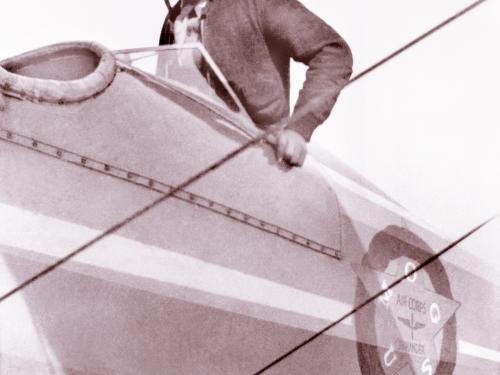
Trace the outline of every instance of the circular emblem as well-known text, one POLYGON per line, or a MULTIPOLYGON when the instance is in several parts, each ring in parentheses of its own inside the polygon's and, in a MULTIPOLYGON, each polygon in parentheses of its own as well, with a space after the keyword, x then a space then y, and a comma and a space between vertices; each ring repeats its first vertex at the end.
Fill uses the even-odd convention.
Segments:
MULTIPOLYGON (((456 361, 457 339, 455 312, 460 304, 453 299, 447 274, 441 262, 436 260, 395 287, 356 314, 355 320, 358 360, 362 375, 394 375, 398 374, 449 375, 453 373, 456 361), (425 285, 425 278, 431 283, 432 289, 425 285)), ((361 266, 357 267, 353 266, 358 276, 356 291, 356 304, 363 302, 370 296, 385 288, 398 278, 411 272, 422 262, 432 255, 430 247, 413 233, 403 228, 391 226, 374 236, 367 253, 363 258, 361 266)))

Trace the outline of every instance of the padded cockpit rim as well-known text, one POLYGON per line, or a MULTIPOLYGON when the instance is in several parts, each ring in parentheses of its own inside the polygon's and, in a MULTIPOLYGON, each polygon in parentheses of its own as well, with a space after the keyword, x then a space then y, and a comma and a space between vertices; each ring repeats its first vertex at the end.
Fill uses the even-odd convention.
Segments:
POLYGON ((37 102, 61 103, 71 103, 83 101, 100 93, 110 85, 116 74, 116 61, 112 52, 103 46, 95 42, 77 41, 56 44, 41 48, 0 62, 0 91, 6 95, 37 102), (65 81, 46 79, 33 78, 13 73, 7 70, 9 66, 17 66, 46 55, 60 53, 74 48, 92 51, 98 57, 99 62, 95 70, 86 76, 80 79, 65 81))

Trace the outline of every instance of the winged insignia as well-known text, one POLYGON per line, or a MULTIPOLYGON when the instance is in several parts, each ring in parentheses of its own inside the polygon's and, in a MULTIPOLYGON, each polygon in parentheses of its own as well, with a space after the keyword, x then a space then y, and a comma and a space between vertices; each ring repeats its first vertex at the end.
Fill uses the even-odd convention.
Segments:
POLYGON ((421 329, 425 327, 425 324, 408 319, 400 317, 398 317, 398 320, 408 327, 413 330, 416 330, 421 329))

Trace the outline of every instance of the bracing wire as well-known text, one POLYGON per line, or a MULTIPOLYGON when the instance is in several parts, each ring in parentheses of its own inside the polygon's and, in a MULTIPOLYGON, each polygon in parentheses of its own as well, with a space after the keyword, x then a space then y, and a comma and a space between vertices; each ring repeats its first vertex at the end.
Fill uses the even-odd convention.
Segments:
POLYGON ((344 321, 348 318, 356 313, 367 305, 379 298, 405 280, 409 278, 417 272, 436 260, 448 252, 496 218, 496 215, 483 222, 466 233, 440 251, 431 256, 405 275, 397 279, 388 286, 370 297, 360 304, 356 306, 351 310, 338 319, 328 325, 288 351, 252 375, 259 375, 270 369, 299 350, 315 340, 344 321))
POLYGON ((233 159, 247 149, 266 138, 273 131, 268 131, 244 144, 235 150, 229 153, 222 158, 170 190, 168 193, 162 195, 152 202, 116 224, 60 259, 45 268, 0 297, 0 303, 22 290, 66 263, 76 256, 110 235, 116 232, 137 219, 160 204, 208 174, 217 169, 227 162, 233 159))
MULTIPOLYGON (((274 360, 267 365, 252 375, 259 375, 270 369, 310 343, 314 341, 325 333, 333 328, 390 290, 420 270, 441 257, 443 255, 451 250, 470 236, 496 218, 496 216, 485 221, 456 240, 437 253, 427 259, 412 271, 396 280, 388 286, 369 298, 335 321, 331 323, 274 360)), ((478 0, 451 16, 398 49, 392 53, 351 78, 348 85, 358 80, 372 72, 396 57, 405 51, 414 46, 452 22, 463 16, 488 0, 478 0)))
MULTIPOLYGON (((66 263, 76 256, 110 235, 116 232, 179 192, 234 158, 250 147, 268 138, 276 130, 268 130, 268 131, 239 147, 208 167, 188 179, 154 201, 111 227, 94 238, 55 262, 9 291, 0 296, 0 303, 22 290, 66 263)), ((362 72, 351 79, 347 84, 348 85, 366 75, 409 48, 452 21, 463 15, 487 0, 479 0, 472 4, 468 7, 443 22, 382 60, 362 72)), ((166 0, 167 8, 170 3, 166 0)), ((295 349, 294 352, 299 349, 295 349)))
POLYGON ((444 27, 469 12, 488 0, 478 0, 451 16, 419 36, 409 42, 384 58, 369 67, 361 72, 357 74, 351 79, 350 84, 358 80, 396 57, 405 51, 417 44, 444 27))

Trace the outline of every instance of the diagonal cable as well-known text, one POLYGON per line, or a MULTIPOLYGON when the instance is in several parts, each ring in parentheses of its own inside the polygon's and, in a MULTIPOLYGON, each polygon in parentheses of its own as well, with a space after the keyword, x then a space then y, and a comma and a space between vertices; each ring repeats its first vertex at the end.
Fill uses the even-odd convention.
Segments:
MULTIPOLYGON (((343 316, 325 327, 273 361, 252 375, 259 375, 270 369, 319 337, 329 330, 333 328, 349 317, 353 315, 358 311, 381 296, 394 287, 418 271, 434 261, 449 251, 490 222, 497 216, 487 220, 447 246, 442 250, 429 258, 418 267, 411 272, 395 281, 386 288, 375 294, 343 316)), ((387 56, 351 78, 348 85, 362 78, 372 72, 410 48, 421 42, 428 37, 452 22, 463 16, 488 0, 478 0, 443 21, 387 56)))
POLYGON ((425 39, 436 32, 464 15, 469 12, 488 0, 478 0, 443 21, 427 31, 406 44, 387 56, 356 75, 351 79, 350 84, 358 80, 396 57, 402 53, 425 39))
POLYGON ((252 375, 259 375, 270 369, 290 356, 294 353, 301 349, 341 323, 378 298, 382 296, 387 292, 396 286, 445 254, 454 248, 466 239, 496 218, 495 216, 483 222, 466 233, 437 253, 431 256, 410 272, 394 281, 390 285, 376 293, 335 321, 329 324, 319 331, 297 345, 252 375))
POLYGON ((0 296, 0 303, 58 268, 76 256, 110 235, 116 232, 137 219, 160 204, 208 174, 217 169, 227 162, 233 159, 247 149, 266 138, 273 131, 268 131, 246 143, 235 150, 229 153, 222 158, 170 190, 168 193, 164 194, 146 206, 135 212, 131 215, 119 222, 73 251, 23 282, 8 292, 0 296))
MULTIPOLYGON (((271 129, 256 138, 241 146, 221 159, 171 190, 170 192, 163 195, 148 205, 121 221, 91 240, 62 258, 47 267, 0 297, 0 303, 66 263, 73 258, 98 242, 110 235, 116 232, 169 198, 176 193, 190 185, 235 157, 251 146, 267 138, 277 130, 271 129)), ((354 82, 373 71, 398 55, 407 49, 420 42, 428 36, 471 10, 487 0, 479 0, 469 6, 441 23, 404 46, 399 49, 384 59, 376 63, 351 79, 346 86, 354 82)), ((308 105, 300 109, 302 112, 306 112, 308 105)), ((167 8, 170 3, 166 0, 167 8)))

